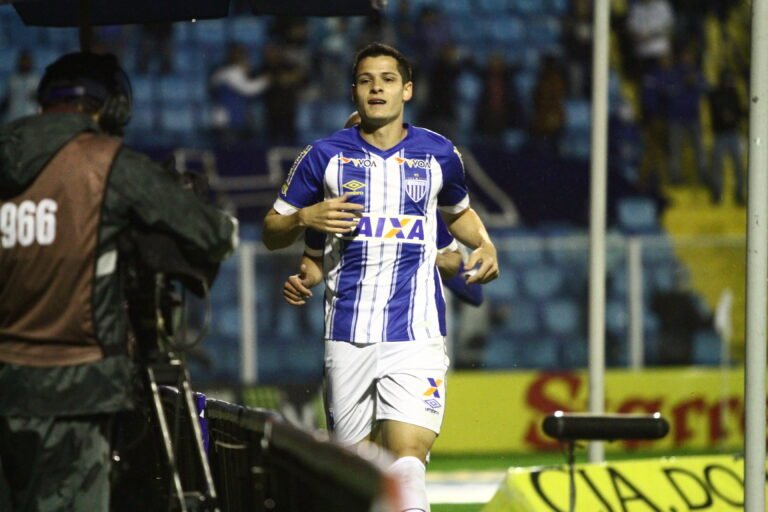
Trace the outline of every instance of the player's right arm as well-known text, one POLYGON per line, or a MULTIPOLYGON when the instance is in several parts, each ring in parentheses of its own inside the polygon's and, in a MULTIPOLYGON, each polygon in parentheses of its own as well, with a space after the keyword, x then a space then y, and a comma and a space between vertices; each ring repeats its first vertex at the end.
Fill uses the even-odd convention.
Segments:
POLYGON ((324 171, 330 157, 328 153, 310 145, 300 153, 289 172, 272 209, 266 215, 263 223, 262 240, 269 250, 284 248, 292 244, 307 227, 325 233, 347 233, 354 230, 364 206, 349 202, 348 194, 324 200, 324 171))
POLYGON ((305 229, 309 228, 326 233, 347 233, 353 231, 357 225, 361 216, 362 205, 349 202, 347 193, 342 196, 326 200, 287 214, 282 214, 273 208, 268 212, 264 220, 264 228, 262 236, 265 245, 268 249, 273 250, 286 247, 292 244, 305 229))

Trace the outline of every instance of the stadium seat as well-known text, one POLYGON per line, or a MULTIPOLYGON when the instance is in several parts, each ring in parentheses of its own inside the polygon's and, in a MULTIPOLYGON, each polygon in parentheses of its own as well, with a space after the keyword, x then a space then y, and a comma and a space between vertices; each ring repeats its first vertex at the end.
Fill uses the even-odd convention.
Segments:
MULTIPOLYGON (((472 12, 472 7, 471 3, 465 0, 442 0, 439 5, 446 15, 451 16, 461 16, 459 17, 471 16, 472 12)), ((494 0, 497 1, 507 1, 505 0, 494 0)))
POLYGON ((511 16, 499 16, 487 20, 487 27, 491 40, 498 44, 510 45, 519 44, 526 36, 526 27, 524 21, 519 18, 511 16))
POLYGON ((249 47, 252 51, 257 50, 265 43, 267 36, 266 23, 261 19, 251 16, 241 16, 233 19, 231 23, 230 34, 232 39, 249 47))
POLYGON ((568 299, 556 299, 544 303, 542 307, 542 318, 544 327, 547 333, 554 336, 570 338, 571 339, 580 334, 582 323, 582 308, 576 301, 568 299))
POLYGON ((508 301, 499 307, 497 314, 502 317, 496 330, 502 333, 514 336, 527 336, 539 333, 540 324, 538 308, 534 302, 522 300, 508 301))
POLYGON ((227 32, 230 28, 227 21, 219 19, 197 21, 194 25, 193 38, 199 43, 203 45, 215 47, 224 47, 228 38, 227 32))
POLYGON ((629 233, 651 233, 658 232, 659 226, 657 216, 657 210, 655 202, 649 198, 639 197, 626 197, 619 200, 618 204, 617 219, 620 228, 629 233))
POLYGON ((535 338, 521 344, 519 352, 519 362, 520 366, 525 368, 548 369, 553 369, 561 367, 559 352, 559 344, 554 338, 546 337, 535 338))
POLYGON ((591 113, 591 102, 580 99, 570 99, 565 102, 566 129, 585 130, 589 130, 591 113))
POLYGON ((131 80, 132 91, 134 103, 139 104, 151 104, 156 98, 157 91, 156 90, 156 83, 154 78, 140 75, 135 75, 131 80))
POLYGON ((545 8, 545 4, 543 0, 515 0, 511 5, 514 10, 519 13, 527 16, 531 16, 541 14, 545 8))
POLYGON ((544 255, 544 250, 542 240, 535 233, 525 230, 516 230, 512 232, 507 244, 500 248, 500 259, 503 264, 513 266, 534 265, 542 262, 544 255))
POLYGON ((170 74, 159 79, 159 96, 164 105, 181 105, 188 104, 192 99, 191 89, 189 80, 178 74, 170 74))
POLYGON ((497 332, 488 335, 483 353, 483 366, 488 369, 510 369, 519 366, 520 361, 518 352, 519 352, 518 344, 508 336, 497 332))
POLYGON ((552 15, 559 16, 563 16, 567 13, 569 8, 570 2, 569 0, 547 0, 546 5, 547 13, 552 15))
POLYGON ((127 130, 139 134, 155 131, 155 114, 153 109, 146 106, 140 106, 136 103, 131 116, 131 120, 127 130))
POLYGON ((606 319, 605 319, 607 331, 616 336, 622 339, 625 338, 628 324, 628 315, 626 306, 626 302, 618 300, 609 300, 606 304, 606 319))
POLYGON ((514 269, 504 269, 500 277, 484 285, 483 290, 484 297, 490 300, 501 303, 508 302, 518 297, 519 293, 519 289, 518 276, 514 269))
POLYGON ((557 17, 549 16, 542 16, 532 19, 527 23, 528 31, 527 31, 529 43, 540 49, 547 51, 549 53, 558 53, 552 49, 560 45, 561 31, 561 22, 557 17))
POLYGON ((721 362, 721 355, 722 345, 720 337, 716 332, 710 329, 702 329, 695 333, 693 341, 692 362, 696 365, 719 365, 721 362))
POLYGON ((523 288, 528 296, 538 300, 554 297, 562 288, 564 281, 564 276, 562 268, 549 264, 541 264, 529 267, 521 271, 521 275, 523 284, 523 288))
POLYGON ((569 368, 579 368, 586 367, 588 363, 588 356, 589 352, 587 339, 580 336, 560 341, 560 356, 563 366, 569 368))
MULTIPOLYGON (((478 9, 483 13, 488 15, 495 16, 505 13, 509 7, 509 2, 506 0, 477 0, 476 4, 478 9)), ((470 3, 465 1, 468 5, 470 3)))
POLYGON ((195 130, 196 126, 194 113, 191 108, 182 105, 174 107, 164 107, 160 113, 160 128, 165 131, 176 134, 191 134, 195 130))

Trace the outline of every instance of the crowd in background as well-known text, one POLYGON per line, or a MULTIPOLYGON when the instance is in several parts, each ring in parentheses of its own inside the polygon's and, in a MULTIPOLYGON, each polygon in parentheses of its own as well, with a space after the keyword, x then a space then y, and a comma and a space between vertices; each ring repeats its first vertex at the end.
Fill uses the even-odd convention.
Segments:
MULTIPOLYGON (((300 113, 302 105, 320 103, 336 105, 334 119, 343 119, 341 111, 350 110, 348 64, 359 45, 375 39, 395 45, 414 59, 417 85, 408 117, 414 122, 442 133, 461 143, 499 144, 514 149, 527 148, 549 155, 558 155, 564 145, 588 142, 588 138, 569 129, 568 103, 589 102, 591 82, 592 0, 561 1, 543 17, 509 17, 497 28, 488 17, 493 2, 482 2, 486 15, 468 16, 465 27, 455 21, 455 3, 393 0, 387 11, 371 18, 269 18, 265 37, 257 42, 227 41, 225 54, 198 55, 204 61, 205 113, 202 129, 212 144, 251 142, 292 145, 304 143, 307 130, 299 126, 318 122, 300 113), (541 27, 518 27, 520 19, 543 20, 541 27), (479 31, 473 38, 464 32, 479 31)), ((717 70, 723 80, 705 79, 701 62, 707 55, 707 20, 718 19, 722 38, 732 39, 727 21, 736 3, 731 0, 628 0, 614 4, 611 108, 614 146, 632 151, 641 137, 643 148, 635 178, 641 185, 653 190, 665 176, 670 185, 684 182, 682 149, 690 146, 694 155, 694 176, 710 190, 713 201, 720 200, 723 155, 733 155, 739 177, 743 177, 744 159, 737 142, 746 114, 737 85, 746 75, 746 63, 728 54, 720 58, 731 67, 717 70), (705 104, 712 111, 713 153, 704 150, 700 107, 705 104), (634 98, 626 93, 635 86, 634 98)), ((97 28, 97 50, 114 52, 126 62, 133 78, 174 74, 179 41, 170 23, 153 25, 97 28)), ((34 91, 42 63, 31 62, 32 54, 21 48, 16 69, 8 78, 3 117, 7 121, 35 110, 34 91)), ((234 16, 251 16, 243 2, 233 3, 234 16)), ((500 13, 515 3, 498 1, 500 13)), ((743 203, 743 190, 737 191, 736 199, 743 203)))

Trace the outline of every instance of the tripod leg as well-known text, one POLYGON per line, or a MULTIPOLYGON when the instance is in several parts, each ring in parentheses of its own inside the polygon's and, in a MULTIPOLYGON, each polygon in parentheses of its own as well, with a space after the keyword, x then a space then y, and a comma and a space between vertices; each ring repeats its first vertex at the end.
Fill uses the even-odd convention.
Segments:
POLYGON ((168 423, 163 407, 155 374, 153 368, 149 367, 147 372, 152 398, 152 404, 158 423, 160 430, 160 434, 164 450, 169 467, 173 490, 170 494, 169 501, 174 500, 174 495, 182 512, 187 512, 187 508, 180 477, 177 467, 173 440, 172 440, 168 423))

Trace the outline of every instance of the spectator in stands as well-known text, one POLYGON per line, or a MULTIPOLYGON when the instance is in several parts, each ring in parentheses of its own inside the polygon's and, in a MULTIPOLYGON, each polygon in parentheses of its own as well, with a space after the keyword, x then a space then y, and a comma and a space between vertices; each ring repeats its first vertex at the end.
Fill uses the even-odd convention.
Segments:
POLYGON ((164 22, 162 23, 154 23, 141 25, 141 29, 140 40, 137 59, 137 71, 140 73, 148 73, 150 70, 153 61, 159 61, 159 70, 161 74, 167 74, 172 72, 172 64, 173 52, 172 43, 173 27, 171 22, 164 22))
POLYGON ((592 0, 574 0, 562 20, 562 43, 567 56, 569 96, 576 98, 584 98, 589 96, 591 90, 592 52, 593 33, 592 26, 592 0))
POLYGON ((638 63, 639 71, 638 79, 642 80, 643 76, 658 66, 660 60, 671 55, 672 47, 672 39, 675 20, 673 10, 668 0, 637 0, 631 4, 627 16, 626 27, 634 43, 634 53, 638 63))
POLYGON ((442 133, 447 137, 452 139, 456 137, 457 123, 457 83, 463 67, 460 61, 456 46, 448 42, 440 51, 431 69, 428 84, 428 95, 429 101, 424 104, 419 117, 421 125, 429 129, 442 133))
POLYGON ((668 136, 670 183, 680 185, 683 181, 682 171, 684 143, 688 144, 693 151, 696 177, 701 184, 709 187, 700 118, 700 104, 706 92, 707 86, 692 48, 688 46, 681 50, 677 62, 663 76, 664 94, 666 98, 666 113, 668 136))
POLYGON ((482 81, 482 90, 477 103, 474 123, 477 133, 489 142, 498 143, 502 141, 504 133, 510 129, 523 128, 526 124, 515 81, 516 68, 508 65, 501 53, 494 52, 489 57, 481 77, 482 81))
POLYGON ((565 101, 567 94, 567 87, 565 73, 556 55, 545 55, 542 61, 533 90, 533 111, 531 123, 531 144, 542 154, 557 156, 559 152, 560 139, 565 125, 565 101))
POLYGON ((683 269, 676 269, 673 288, 666 290, 657 290, 652 294, 650 308, 659 318, 659 365, 692 365, 692 353, 695 333, 700 329, 713 326, 713 316, 703 310, 691 286, 689 274, 683 269))
POLYGON ((19 52, 15 69, 8 78, 7 93, 0 106, 0 110, 5 114, 3 119, 7 122, 36 113, 38 107, 36 99, 37 87, 40 79, 39 75, 34 69, 34 63, 31 53, 24 49, 19 52))
POLYGON ((745 142, 741 132, 742 124, 746 117, 747 111, 743 104, 736 86, 735 74, 729 70, 721 70, 717 85, 709 94, 710 111, 714 136, 713 154, 711 159, 712 167, 710 173, 712 200, 715 204, 721 202, 723 191, 724 157, 730 155, 733 166, 735 181, 734 199, 737 205, 744 205, 746 200, 745 187, 745 165, 743 153, 743 149, 745 142))
POLYGON ((474 249, 467 260, 468 283, 485 283, 499 276, 496 251, 481 220, 469 205, 462 161, 452 143, 436 133, 403 123, 404 104, 413 96, 412 68, 396 49, 376 43, 366 46, 355 58, 352 93, 362 121, 359 127, 342 130, 307 147, 298 158, 264 223, 263 242, 271 250, 289 246, 308 228, 327 233, 325 254, 326 276, 317 254, 302 257, 301 272, 293 276, 299 301, 307 299, 311 287, 326 279, 326 383, 330 426, 337 440, 350 444, 372 439, 391 451, 397 459, 389 470, 401 480, 402 510, 429 510, 425 481, 425 462, 439 431, 445 408, 445 313, 435 265, 437 251, 435 219, 437 204, 452 235, 474 249), (409 219, 392 219, 391 211, 415 212, 409 219), (391 170, 398 179, 376 180, 391 170), (394 220, 394 230, 379 231, 394 220))
POLYGON ((640 165, 639 188, 648 191, 658 191, 662 183, 662 178, 669 162, 667 145, 668 139, 666 120, 667 100, 664 87, 672 69, 672 59, 668 55, 660 61, 659 67, 655 68, 644 75, 642 79, 640 97, 642 110, 641 115, 641 122, 643 141, 643 155, 640 165))
POLYGON ((270 79, 270 86, 265 94, 266 124, 269 128, 268 138, 271 145, 292 145, 296 143, 296 115, 299 95, 306 80, 306 69, 287 57, 283 46, 275 43, 268 43, 264 49, 264 65, 261 71, 270 79))
POLYGON ((213 128, 221 143, 228 144, 248 139, 254 135, 254 124, 251 114, 251 104, 253 99, 266 91, 270 83, 270 79, 266 72, 256 76, 251 76, 251 66, 247 49, 243 44, 231 44, 228 50, 226 62, 214 71, 209 82, 210 92, 213 100, 212 117, 213 128))
POLYGON ((110 511, 111 432, 115 414, 134 407, 134 379, 125 291, 127 254, 118 253, 120 239, 133 228, 159 232, 176 239, 182 255, 217 262, 233 251, 237 236, 235 221, 209 206, 181 186, 165 169, 122 145, 121 133, 130 118, 131 96, 129 81, 113 54, 72 53, 47 66, 37 94, 43 112, 5 126, 0 133, 0 209, 3 213, 0 275, 0 510, 37 511, 110 511))

